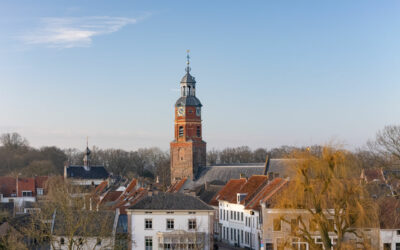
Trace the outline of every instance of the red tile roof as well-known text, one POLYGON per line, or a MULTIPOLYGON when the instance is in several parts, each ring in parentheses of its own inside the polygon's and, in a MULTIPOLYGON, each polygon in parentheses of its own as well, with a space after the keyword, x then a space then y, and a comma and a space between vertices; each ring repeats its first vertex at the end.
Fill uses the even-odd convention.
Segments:
POLYGON ((182 180, 179 180, 175 182, 171 185, 167 191, 169 193, 175 193, 180 191, 180 190, 183 186, 187 180, 187 178, 183 178, 182 180))
POLYGON ((33 195, 34 194, 36 193, 35 190, 35 179, 33 178, 18 178, 18 196, 22 196, 22 191, 31 191, 33 195))
POLYGON ((108 186, 108 181, 104 181, 102 182, 97 186, 93 192, 93 195, 101 195, 106 187, 108 186))
POLYGON ((262 201, 264 203, 266 202, 270 199, 280 190, 286 185, 288 181, 284 179, 280 178, 276 178, 262 188, 246 205, 246 209, 251 209, 255 210, 260 209, 260 205, 262 201))
MULTIPOLYGON (((38 177, 31 178, 23 177, 18 177, 18 197, 22 197, 22 191, 31 191, 33 196, 36 196, 36 188, 45 188, 45 184, 49 177, 45 176, 40 176, 38 177)), ((16 194, 16 178, 14 177, 0 177, 0 193, 5 197, 9 197, 13 194, 16 194)))
POLYGON ((240 179, 233 179, 227 182, 227 183, 212 199, 209 204, 217 207, 219 199, 220 200, 222 200, 230 202, 233 200, 235 203, 237 194, 241 188, 246 182, 247 181, 244 177, 240 179))
POLYGON ((361 178, 368 182, 375 181, 373 180, 385 181, 385 178, 382 169, 363 169, 362 171, 361 178))
POLYGON ((132 179, 132 180, 124 192, 124 193, 128 193, 132 191, 136 186, 137 185, 137 181, 136 179, 132 179))
POLYGON ((16 179, 13 177, 0 177, 0 193, 3 194, 4 197, 10 197, 12 193, 13 194, 16 194, 16 179))
POLYGON ((36 177, 35 178, 35 184, 36 188, 43 188, 44 190, 47 181, 49 177, 47 176, 38 176, 36 177))
POLYGON ((105 204, 103 203, 115 201, 120 197, 123 192, 124 191, 110 191, 108 192, 107 192, 105 196, 104 196, 102 200, 101 198, 100 204, 105 204))
POLYGON ((131 206, 136 204, 138 202, 143 198, 147 196, 148 189, 140 188, 130 193, 129 196, 125 197, 124 199, 119 201, 112 209, 114 209, 119 208, 121 214, 126 214, 126 209, 131 206))
MULTIPOLYGON (((243 186, 238 193, 241 193, 246 194, 245 198, 239 203, 244 204, 245 204, 250 201, 259 190, 268 183, 268 177, 264 175, 252 175, 243 186)), ((232 202, 236 202, 236 196, 235 198, 232 202)))

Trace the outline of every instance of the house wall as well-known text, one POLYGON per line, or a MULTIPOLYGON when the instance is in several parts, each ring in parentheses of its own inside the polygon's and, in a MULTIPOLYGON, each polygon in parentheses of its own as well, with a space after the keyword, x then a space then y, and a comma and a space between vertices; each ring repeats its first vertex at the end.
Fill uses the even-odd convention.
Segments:
POLYGON ((10 200, 14 202, 15 207, 17 207, 18 208, 23 206, 24 202, 36 202, 36 197, 35 197, 29 196, 31 197, 3 197, 1 201, 1 203, 6 203, 10 202, 10 200))
POLYGON ((173 211, 173 214, 167 214, 167 211, 152 211, 151 214, 144 211, 128 211, 128 220, 130 224, 132 245, 132 249, 145 249, 145 236, 152 237, 153 243, 153 250, 159 250, 157 234, 159 232, 171 232, 177 230, 181 230, 189 232, 204 232, 206 235, 206 240, 204 249, 211 249, 212 239, 212 235, 213 211, 195 211, 195 214, 189 214, 189 211, 173 211), (188 219, 196 219, 197 229, 188 231, 188 219), (167 230, 167 219, 174 219, 174 230, 167 230), (145 229, 145 219, 152 219, 152 229, 145 229))
MULTIPOLYGON (((83 239, 83 244, 79 246, 75 245, 72 249, 77 250, 112 250, 114 247, 112 237, 104 238, 102 238, 101 243, 102 244, 97 245, 97 237, 91 237, 84 240, 83 239)), ((50 247, 51 250, 68 250, 68 243, 72 241, 79 242, 79 237, 75 237, 70 241, 67 237, 63 236, 58 236, 56 237, 55 237, 50 247), (64 244, 62 245, 59 243, 61 242, 61 238, 64 238, 64 244)))
POLYGON ((391 245, 391 250, 396 250, 396 245, 397 243, 399 247, 397 248, 400 248, 400 228, 398 229, 380 229, 380 249, 383 250, 384 243, 390 243, 391 245))
MULTIPOLYGON (((301 216, 306 227, 309 228, 309 220, 311 217, 306 210, 297 209, 293 210, 285 209, 273 209, 265 208, 263 203, 262 208, 263 226, 262 224, 263 234, 262 238, 265 250, 265 244, 273 244, 273 249, 277 250, 277 242, 281 240, 287 242, 292 242, 293 237, 291 235, 291 226, 289 223, 282 221, 281 224, 281 231, 274 231, 273 223, 274 219, 280 219, 283 215, 286 221, 290 221, 291 219, 295 219, 299 216, 301 216)), ((379 244, 379 229, 368 229, 358 229, 357 232, 359 234, 365 234, 367 239, 371 239, 371 242, 373 249, 377 249, 379 244)), ((317 244, 323 244, 320 240, 320 235, 318 230, 314 232, 310 232, 314 239, 317 244)), ((297 245, 298 249, 309 249, 308 243, 304 242, 298 242, 297 245)), ((345 234, 345 240, 352 241, 357 239, 353 234, 345 234)), ((335 244, 337 237, 334 232, 329 232, 329 235, 333 244, 335 244)))
POLYGON ((93 185, 97 186, 98 185, 104 181, 103 179, 78 179, 68 178, 74 186, 75 185, 82 185, 89 186, 93 185))
POLYGON ((247 247, 249 248, 258 250, 260 248, 261 228, 259 212, 254 210, 246 210, 243 205, 239 204, 231 203, 224 201, 219 201, 219 232, 220 240, 233 246, 247 247), (231 219, 231 211, 233 216, 235 211, 237 216, 239 214, 239 218, 234 219, 234 215, 231 219), (242 213, 243 215, 243 221, 242 218, 242 213))

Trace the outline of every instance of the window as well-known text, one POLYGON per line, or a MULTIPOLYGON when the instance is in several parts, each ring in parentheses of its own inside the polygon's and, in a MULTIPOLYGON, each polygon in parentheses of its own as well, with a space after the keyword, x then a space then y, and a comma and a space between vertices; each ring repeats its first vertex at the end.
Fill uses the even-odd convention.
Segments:
POLYGON ((60 239, 60 244, 63 245, 65 244, 65 239, 63 238, 60 239))
POLYGON ((233 231, 232 227, 230 231, 231 239, 232 241, 233 239, 233 231))
POLYGON ((396 250, 400 250, 400 243, 396 243, 396 250))
POLYGON ((396 231, 397 235, 400 235, 400 230, 398 230, 396 231))
POLYGON ((43 194, 43 188, 37 188, 37 194, 38 196, 42 196, 43 194))
POLYGON ((243 221, 243 212, 241 212, 241 221, 243 221))
POLYGON ((102 242, 101 238, 97 238, 97 242, 96 245, 100 246, 102 242))
POLYGON ((233 217, 233 213, 234 212, 230 211, 230 218, 232 221, 233 217))
POLYGON ((145 229, 152 229, 152 219, 145 219, 145 229))
POLYGON ((196 214, 196 212, 192 211, 191 211, 187 214, 196 214))
POLYGON ((274 219, 273 222, 273 231, 281 231, 281 220, 279 219, 274 219))
POLYGON ((265 245, 265 249, 268 250, 274 250, 273 244, 271 243, 266 243, 265 245))
POLYGON ((237 212, 235 210, 234 215, 234 220, 236 220, 236 218, 237 212))
POLYGON ((184 135, 184 133, 183 126, 179 126, 179 137, 183 137, 184 135))
POLYGON ((169 243, 164 243, 163 245, 163 249, 167 250, 172 249, 171 244, 169 243))
POLYGON ((32 191, 22 191, 22 196, 25 197, 32 197, 32 191))
POLYGON ((152 238, 151 236, 147 236, 146 238, 145 236, 145 250, 152 250, 153 243, 152 238))
POLYGON ((196 228, 196 219, 189 219, 188 222, 188 229, 191 230, 195 230, 196 228))
POLYGON ((191 243, 189 244, 188 245, 188 249, 198 249, 195 244, 191 243))
POLYGON ((83 245, 83 240, 84 239, 80 238, 78 240, 79 245, 83 245))
POLYGON ((197 136, 197 137, 201 137, 201 130, 200 126, 197 126, 196 132, 197 136))
POLYGON ((291 231, 294 232, 298 229, 298 220, 296 219, 291 219, 291 231))
POLYGON ((172 230, 170 229, 174 229, 174 220, 172 219, 167 219, 167 229, 172 230))
POLYGON ((244 234, 243 230, 241 230, 241 243, 243 243, 243 236, 244 234))
POLYGON ((391 250, 391 243, 384 243, 383 246, 383 250, 391 250))

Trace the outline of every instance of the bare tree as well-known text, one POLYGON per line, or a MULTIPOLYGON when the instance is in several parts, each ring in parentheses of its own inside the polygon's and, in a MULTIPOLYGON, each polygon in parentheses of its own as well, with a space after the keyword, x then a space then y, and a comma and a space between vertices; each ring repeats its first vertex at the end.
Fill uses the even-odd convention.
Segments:
POLYGON ((372 151, 385 156, 390 160, 399 161, 400 159, 400 126, 396 125, 392 125, 388 126, 384 126, 383 130, 377 132, 376 137, 374 141, 369 141, 368 144, 369 147, 372 151))
POLYGON ((39 212, 32 214, 30 224, 24 229, 26 235, 40 243, 47 242, 51 245, 53 249, 57 249, 62 245, 67 246, 68 250, 92 247, 96 247, 98 239, 103 242, 102 247, 111 247, 113 243, 112 236, 112 228, 114 217, 114 213, 103 211, 88 211, 88 200, 82 195, 77 195, 82 193, 79 186, 71 185, 59 177, 52 177, 47 182, 47 187, 48 193, 45 202, 38 203, 39 212))

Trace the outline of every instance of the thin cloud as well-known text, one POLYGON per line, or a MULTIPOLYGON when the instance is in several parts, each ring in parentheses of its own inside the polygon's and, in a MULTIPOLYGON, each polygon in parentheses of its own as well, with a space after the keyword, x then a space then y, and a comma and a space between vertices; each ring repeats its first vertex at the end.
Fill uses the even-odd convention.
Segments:
POLYGON ((40 23, 40 27, 22 36, 22 40, 27 44, 38 45, 45 45, 50 47, 63 48, 83 47, 87 47, 91 45, 94 37, 97 36, 110 34, 115 32, 127 25, 136 23, 137 19, 133 18, 119 17, 111 17, 106 16, 102 17, 83 17, 53 18, 43 18, 40 23))

